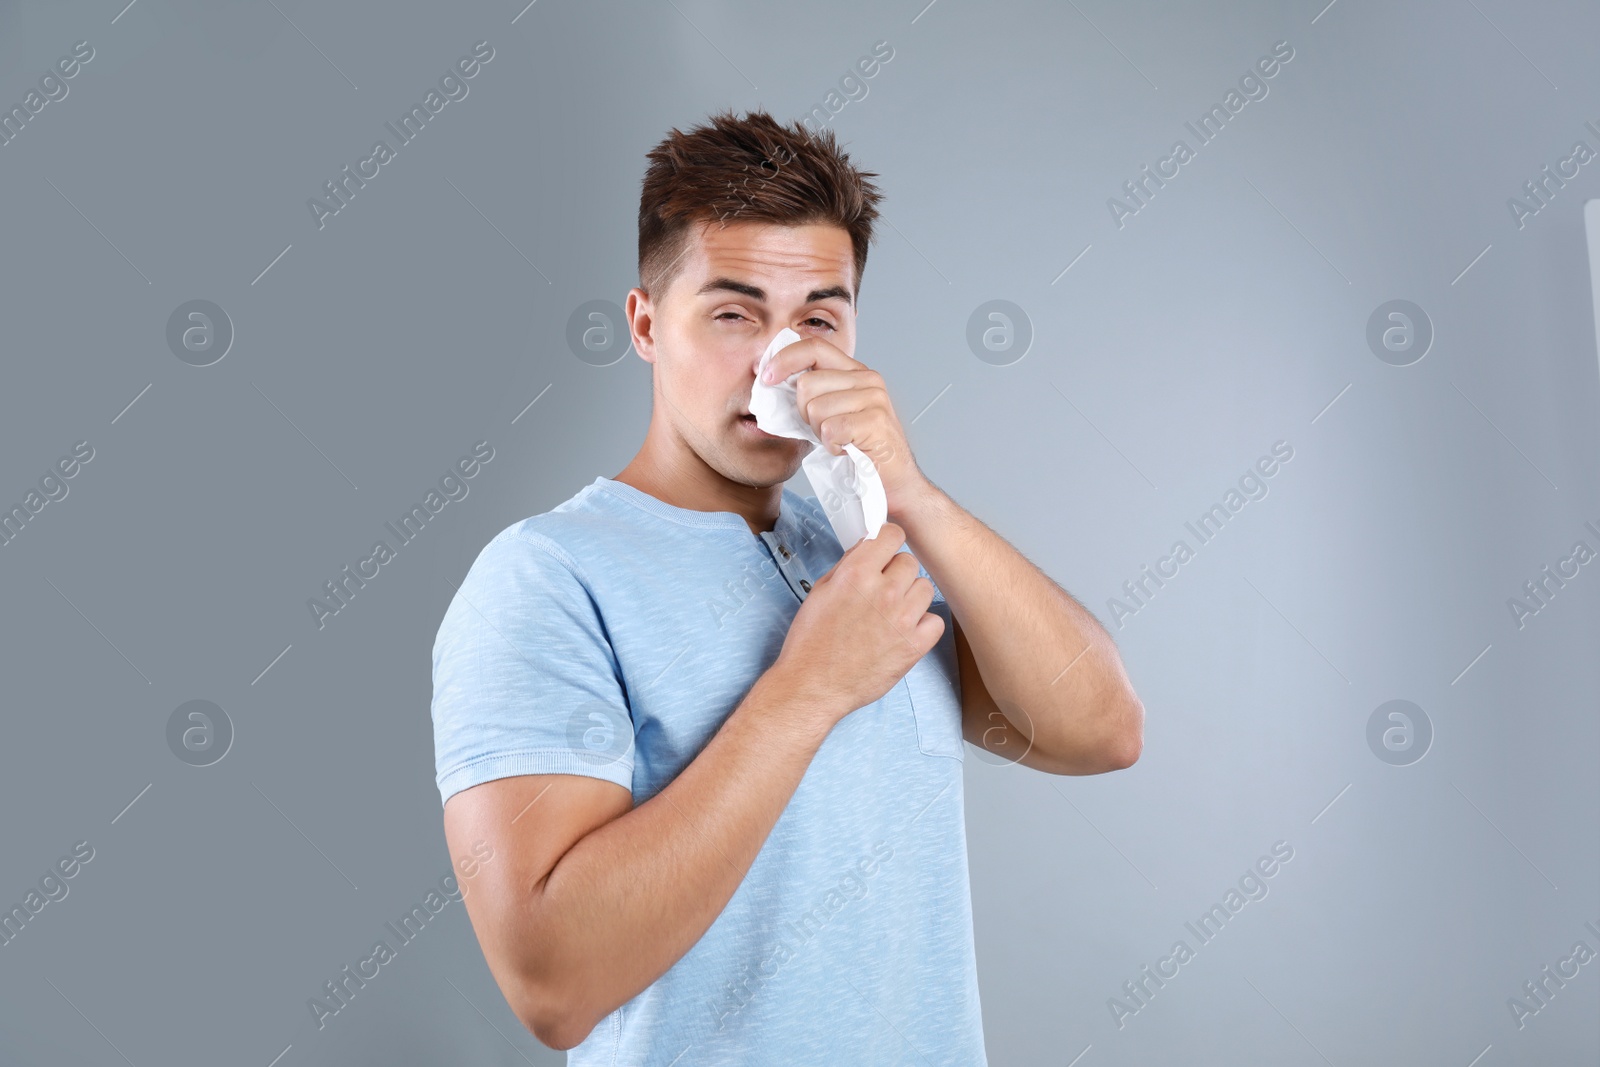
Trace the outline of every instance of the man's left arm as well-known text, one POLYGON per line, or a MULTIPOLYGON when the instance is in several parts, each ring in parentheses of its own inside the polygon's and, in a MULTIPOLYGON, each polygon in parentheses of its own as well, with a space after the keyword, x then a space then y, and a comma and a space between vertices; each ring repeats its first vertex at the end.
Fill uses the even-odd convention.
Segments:
POLYGON ((1143 707, 1127 677, 1114 641, 1089 611, 1011 545, 929 481, 922 488, 904 494, 889 518, 903 527, 909 547, 940 590, 951 610, 960 675, 963 734, 968 742, 1028 767, 1054 774, 1094 774, 1130 767, 1142 749, 1143 707))
POLYGON ((821 337, 806 337, 777 351, 766 371, 769 384, 796 375, 797 406, 832 455, 851 442, 873 460, 885 493, 888 518, 904 528, 908 546, 943 594, 951 612, 960 677, 963 737, 996 755, 1048 773, 1082 775, 1126 768, 1137 760, 1143 745, 1143 707, 1128 679, 1113 639, 1084 607, 1010 545, 931 483, 917 466, 882 376, 821 337))

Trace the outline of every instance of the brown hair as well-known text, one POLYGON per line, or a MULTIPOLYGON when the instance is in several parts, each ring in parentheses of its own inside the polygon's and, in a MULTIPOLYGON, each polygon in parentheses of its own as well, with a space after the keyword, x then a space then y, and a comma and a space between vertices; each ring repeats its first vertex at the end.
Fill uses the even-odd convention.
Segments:
POLYGON ((761 109, 737 119, 730 109, 714 114, 686 134, 675 128, 646 155, 650 163, 643 178, 638 221, 638 256, 640 288, 657 297, 665 291, 688 244, 692 223, 749 221, 794 225, 817 222, 839 225, 849 233, 854 248, 855 270, 854 288, 858 290, 882 194, 870 180, 878 174, 853 167, 830 128, 812 134, 799 121, 786 128, 761 109))

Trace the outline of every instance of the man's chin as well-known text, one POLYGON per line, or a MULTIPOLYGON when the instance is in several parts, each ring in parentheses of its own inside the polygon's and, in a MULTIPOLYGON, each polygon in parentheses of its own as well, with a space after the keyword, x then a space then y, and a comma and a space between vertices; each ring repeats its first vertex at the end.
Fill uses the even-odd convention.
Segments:
POLYGON ((766 488, 786 482, 799 472, 804 458, 814 446, 801 440, 785 438, 762 438, 754 441, 748 431, 735 427, 733 445, 727 452, 727 457, 740 465, 736 477, 732 471, 723 473, 732 480, 755 487, 766 488))

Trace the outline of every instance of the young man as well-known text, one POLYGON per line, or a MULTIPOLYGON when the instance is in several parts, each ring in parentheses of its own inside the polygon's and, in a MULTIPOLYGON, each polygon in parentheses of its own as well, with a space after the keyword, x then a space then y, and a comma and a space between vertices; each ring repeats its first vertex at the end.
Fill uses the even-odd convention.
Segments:
POLYGON ((506 528, 482 550, 444 616, 432 655, 437 778, 451 853, 487 840, 496 859, 477 868, 466 907, 489 966, 511 1008, 539 1039, 581 1065, 984 1064, 963 820, 963 743, 1050 774, 1093 774, 1131 766, 1141 749, 1143 712, 1108 633, 1073 599, 918 470, 881 376, 854 358, 857 297, 880 194, 826 131, 815 136, 758 112, 672 133, 650 152, 639 212, 639 285, 626 298, 634 348, 653 368, 653 412, 642 450, 616 478, 600 477, 557 507, 506 528), (816 501, 783 488, 813 445, 764 433, 747 414, 759 357, 784 326, 802 335, 773 359, 776 382, 795 374, 801 413, 834 454, 850 441, 875 460, 891 521, 844 552, 816 501))

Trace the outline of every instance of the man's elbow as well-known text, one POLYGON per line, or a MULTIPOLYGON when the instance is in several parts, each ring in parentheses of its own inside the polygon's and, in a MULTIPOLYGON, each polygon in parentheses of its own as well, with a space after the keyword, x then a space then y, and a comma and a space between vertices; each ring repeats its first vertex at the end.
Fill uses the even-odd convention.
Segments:
POLYGON ((576 1025, 571 1017, 535 1009, 518 1014, 524 1026, 543 1044, 554 1050, 563 1051, 570 1050, 582 1042, 593 1029, 592 1025, 586 1026, 576 1025))
POLYGON ((580 1044, 593 1030, 596 1021, 588 1019, 552 991, 527 993, 515 1010, 519 1020, 541 1043, 554 1050, 566 1051, 580 1044))
POLYGON ((1122 717, 1122 725, 1113 743, 1109 747, 1110 770, 1120 770, 1130 768, 1142 754, 1144 709, 1137 696, 1130 694, 1131 703, 1122 717))

